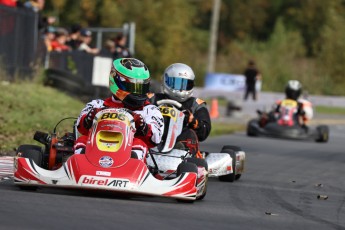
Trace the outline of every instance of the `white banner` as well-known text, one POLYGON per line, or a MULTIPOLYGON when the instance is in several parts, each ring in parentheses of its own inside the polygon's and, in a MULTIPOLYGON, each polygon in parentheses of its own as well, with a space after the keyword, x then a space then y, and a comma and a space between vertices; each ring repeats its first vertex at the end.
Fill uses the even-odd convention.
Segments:
MULTIPOLYGON (((218 90, 236 92, 243 92, 245 89, 245 77, 246 76, 237 74, 217 73, 208 73, 205 78, 205 89, 210 90, 218 90)), ((260 80, 256 82, 256 90, 259 91, 261 90, 261 82, 260 80)))
POLYGON ((112 63, 112 59, 111 58, 101 57, 94 57, 93 66, 92 81, 92 85, 99 86, 104 86, 108 87, 109 85, 109 76, 112 63))

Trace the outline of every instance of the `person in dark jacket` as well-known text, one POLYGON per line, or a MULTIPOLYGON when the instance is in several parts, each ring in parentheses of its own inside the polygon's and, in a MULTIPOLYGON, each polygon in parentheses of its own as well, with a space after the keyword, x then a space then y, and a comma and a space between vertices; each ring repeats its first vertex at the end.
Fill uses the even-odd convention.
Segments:
POLYGON ((69 40, 65 43, 73 49, 71 50, 77 50, 79 47, 81 43, 80 36, 80 32, 82 29, 82 28, 79 24, 75 24, 71 26, 70 30, 69 39, 69 40))
POLYGON ((248 63, 248 67, 245 69, 244 74, 244 75, 246 79, 246 87, 245 91, 244 100, 248 100, 247 99, 250 93, 251 94, 254 101, 257 100, 256 83, 256 81, 260 79, 261 77, 259 70, 257 69, 254 61, 250 60, 248 63))
POLYGON ((164 99, 171 99, 180 102, 182 105, 182 110, 185 115, 183 132, 178 137, 176 143, 182 143, 185 147, 189 148, 191 152, 196 154, 199 153, 198 141, 204 141, 209 136, 211 129, 211 121, 209 112, 204 101, 198 98, 192 96, 193 92, 195 76, 193 70, 188 65, 180 63, 175 63, 166 68, 163 77, 162 89, 164 93, 157 93, 150 98, 151 103, 157 104, 157 101, 164 99))
POLYGON ((123 34, 121 33, 117 35, 115 39, 115 50, 113 55, 114 55, 113 59, 122 58, 130 58, 131 56, 131 55, 127 47, 126 48, 127 41, 127 37, 123 34))

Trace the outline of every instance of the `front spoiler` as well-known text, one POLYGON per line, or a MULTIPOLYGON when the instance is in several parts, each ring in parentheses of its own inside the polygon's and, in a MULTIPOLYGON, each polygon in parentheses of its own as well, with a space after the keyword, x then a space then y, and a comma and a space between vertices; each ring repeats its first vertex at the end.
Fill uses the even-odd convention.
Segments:
POLYGON ((171 180, 159 180, 152 176, 147 167, 141 160, 131 159, 123 166, 118 168, 109 168, 95 167, 89 163, 83 154, 78 154, 70 157, 63 166, 56 170, 47 170, 38 166, 30 159, 21 157, 15 158, 14 165, 15 163, 14 184, 21 186, 41 186, 84 189, 92 189, 117 192, 121 192, 145 195, 166 197, 190 200, 195 200, 197 192, 196 183, 197 177, 197 173, 185 173, 171 180))

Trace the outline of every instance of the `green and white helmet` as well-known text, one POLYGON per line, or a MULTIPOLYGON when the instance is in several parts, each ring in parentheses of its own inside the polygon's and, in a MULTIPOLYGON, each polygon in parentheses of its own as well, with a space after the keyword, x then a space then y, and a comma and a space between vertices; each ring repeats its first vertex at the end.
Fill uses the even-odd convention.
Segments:
POLYGON ((150 80, 150 74, 148 69, 146 65, 141 61, 137 59, 133 58, 121 58, 113 61, 113 63, 110 74, 109 79, 109 87, 111 92, 115 95, 121 90, 131 94, 140 95, 145 95, 149 92, 150 80))

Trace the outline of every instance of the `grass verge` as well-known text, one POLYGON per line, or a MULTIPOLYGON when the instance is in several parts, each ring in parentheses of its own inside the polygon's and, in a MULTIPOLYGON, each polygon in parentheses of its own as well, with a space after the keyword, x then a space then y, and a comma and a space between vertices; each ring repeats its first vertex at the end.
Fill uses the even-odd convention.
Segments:
MULTIPOLYGON (((0 82, 0 90, 1 94, 0 99, 0 106, 1 110, 0 115, 0 153, 7 153, 11 152, 21 144, 39 144, 32 139, 35 132, 37 130, 45 132, 52 132, 55 126, 60 119, 67 117, 77 117, 84 105, 82 102, 54 89, 37 84, 27 82, 12 84, 5 82, 0 82)), ((68 120, 61 123, 57 131, 61 134, 67 131, 72 132, 73 120, 68 120)))
MULTIPOLYGON (((226 99, 222 98, 215 97, 217 98, 214 98, 218 100, 218 106, 227 106, 228 102, 226 99)), ((211 105, 212 103, 212 98, 209 98, 205 99, 205 102, 208 104, 206 105, 211 105)))
POLYGON ((227 123, 221 123, 212 121, 212 127, 211 131, 210 136, 215 136, 222 135, 231 134, 237 131, 241 131, 245 130, 246 126, 245 124, 227 123))
POLYGON ((315 111, 316 113, 325 114, 341 115, 345 115, 345 108, 343 107, 338 107, 322 106, 315 106, 315 111))

